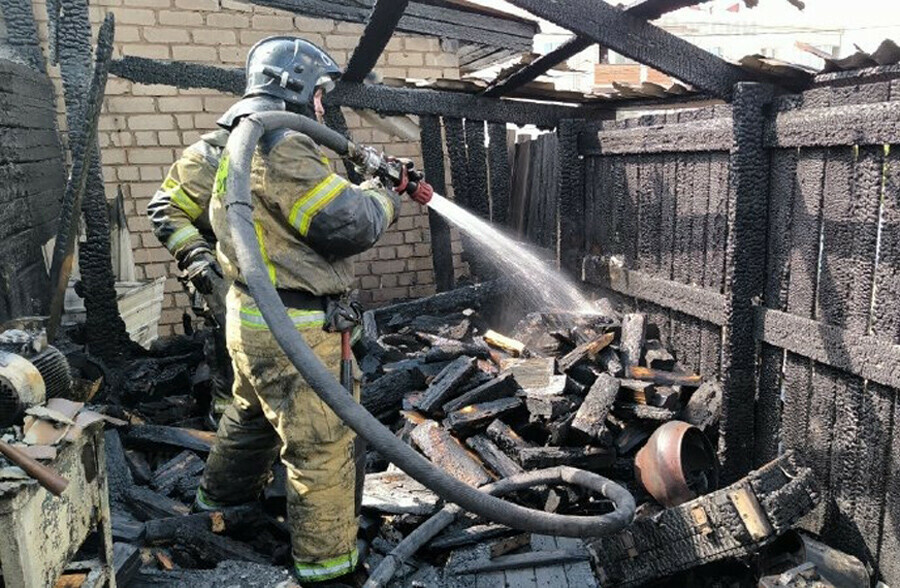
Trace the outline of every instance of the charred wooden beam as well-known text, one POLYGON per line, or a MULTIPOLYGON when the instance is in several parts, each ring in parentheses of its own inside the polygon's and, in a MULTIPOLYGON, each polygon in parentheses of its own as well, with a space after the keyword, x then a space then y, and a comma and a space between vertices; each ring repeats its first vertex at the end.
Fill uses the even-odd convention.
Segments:
POLYGON ((126 459, 124 448, 118 431, 114 430, 104 431, 107 476, 110 500, 115 504, 124 503, 127 499, 127 493, 134 485, 134 480, 126 459))
POLYGON ((538 78, 554 67, 583 51, 595 43, 591 38, 575 36, 562 45, 525 66, 506 78, 493 83, 481 93, 486 97, 500 97, 508 94, 538 78))
POLYGON ((130 428, 126 438, 126 443, 133 446, 153 449, 163 447, 192 450, 201 453, 209 453, 215 438, 215 433, 193 429, 154 425, 138 425, 130 428))
POLYGON ((141 567, 142 562, 140 551, 137 547, 124 543, 113 543, 113 567, 117 585, 125 586, 129 585, 141 567))
POLYGON ((451 475, 464 482, 476 487, 490 482, 492 478, 483 468, 450 433, 441 427, 437 422, 427 421, 415 427, 410 436, 416 445, 433 463, 451 475))
POLYGON ((506 124, 489 121, 488 126, 489 148, 490 189, 491 199, 491 219, 494 224, 500 226, 506 226, 509 218, 509 205, 511 185, 511 168, 506 124))
POLYGON ((618 403, 613 409, 615 413, 623 418, 628 419, 636 418, 637 419, 651 421, 666 422, 674 419, 678 414, 674 411, 669 409, 642 404, 632 403, 618 403))
POLYGON ((514 377, 510 374, 506 374, 497 377, 466 392, 460 396, 443 405, 443 410, 446 415, 460 409, 466 406, 486 402, 497 400, 513 396, 518 388, 514 377))
MULTIPOLYGON (((551 104, 487 98, 455 92, 420 89, 393 88, 379 85, 355 84, 339 82, 335 90, 327 95, 326 104, 359 109, 371 109, 382 114, 410 114, 440 116, 470 117, 491 122, 509 122, 521 125, 534 124, 540 128, 555 128, 560 119, 575 117, 576 108, 551 104)), ((128 56, 112 62, 110 72, 121 78, 144 84, 161 84, 184 88, 208 88, 237 95, 243 92, 245 77, 241 69, 229 69, 177 61, 167 61, 128 56)))
POLYGON ((344 73, 341 77, 344 81, 354 83, 362 82, 374 67, 393 34, 410 0, 376 0, 360 40, 349 60, 344 73))
POLYGON ((588 342, 578 346, 570 352, 557 360, 557 366, 559 371, 565 373, 579 362, 585 359, 593 359, 614 340, 615 334, 611 332, 600 335, 594 339, 588 342))
POLYGON ((552 421, 575 410, 579 403, 579 399, 568 395, 556 394, 545 395, 543 394, 526 394, 524 396, 526 407, 530 415, 532 421, 552 421))
POLYGON ((438 551, 444 551, 456 548, 483 542, 490 539, 512 535, 516 532, 508 527, 498 524, 486 524, 482 525, 475 525, 459 530, 448 532, 439 536, 429 544, 429 548, 438 551))
POLYGON ((425 377, 419 369, 400 370, 389 373, 370 383, 363 385, 361 393, 361 403, 364 408, 380 419, 393 417, 401 407, 404 396, 409 392, 423 388, 425 384, 425 377))
POLYGON ((193 527, 185 527, 177 537, 173 537, 166 543, 176 544, 184 548, 195 557, 208 565, 216 565, 220 562, 231 560, 258 563, 268 563, 269 561, 246 543, 199 528, 193 527))
POLYGON ((626 366, 626 370, 630 366, 636 366, 640 363, 646 336, 646 316, 639 313, 632 313, 624 316, 622 320, 620 347, 620 352, 622 359, 622 363, 626 366))
POLYGON ((190 508, 179 502, 144 487, 134 486, 128 490, 127 495, 128 500, 127 505, 133 514, 141 521, 186 515, 190 512, 190 508))
MULTIPOLYGON (((533 81, 553 68, 589 48, 595 41, 589 37, 576 35, 552 51, 540 57, 531 63, 509 76, 493 83, 484 91, 481 95, 492 97, 504 96, 533 81)), ((647 20, 653 20, 668 12, 687 6, 691 6, 699 3, 704 0, 643 0, 626 7, 625 12, 639 18, 647 20)))
POLYGON ((264 514, 256 505, 225 508, 219 511, 197 513, 184 516, 169 517, 151 520, 144 523, 145 531, 145 540, 151 544, 157 544, 178 541, 191 530, 207 531, 218 534, 259 526, 265 524, 264 514))
POLYGON ((502 478, 511 476, 525 471, 519 465, 508 456, 495 444, 489 439, 483 435, 473 435, 466 440, 466 444, 480 457, 483 462, 487 466, 502 478))
POLYGON ((497 419, 490 424, 486 430, 487 436, 505 452, 509 455, 517 458, 520 450, 535 446, 524 439, 514 430, 501 420, 497 419))
POLYGON ((640 18, 609 5, 588 0, 568 0, 564 2, 548 3, 541 0, 509 0, 515 5, 617 52, 686 82, 716 97, 730 100, 735 84, 752 78, 739 68, 640 18))
POLYGON ((525 469, 535 469, 566 465, 571 467, 587 469, 592 471, 606 469, 610 467, 615 463, 616 457, 615 449, 608 447, 601 448, 593 447, 573 448, 563 447, 532 447, 519 450, 519 461, 525 469))
POLYGON ((497 400, 467 406, 448 414, 444 422, 447 427, 456 434, 463 436, 469 435, 473 432, 486 427, 493 420, 511 412, 522 406, 521 398, 501 398, 497 400))
POLYGON ((414 402, 413 406, 426 414, 434 414, 448 401, 454 396, 466 379, 470 377, 476 369, 474 358, 463 356, 453 361, 438 375, 418 401, 414 402))
POLYGON ((720 451, 725 481, 733 481, 747 474, 753 466, 752 454, 755 443, 754 409, 757 369, 757 344, 754 327, 756 301, 763 295, 766 279, 766 254, 767 198, 761 197, 769 192, 770 153, 763 143, 768 107, 774 97, 774 88, 763 84, 742 83, 736 87, 733 111, 734 139, 730 159, 728 218, 728 238, 726 256, 726 315, 729 319, 724 330, 722 353, 723 399, 720 451))
POLYGON ((605 422, 607 416, 615 401, 619 391, 619 380, 607 374, 601 374, 593 385, 576 413, 571 426, 591 438, 600 439, 603 432, 607 430, 605 422))
POLYGON ((702 376, 698 375, 673 372, 644 367, 635 365, 631 365, 626 368, 626 377, 637 380, 646 381, 665 386, 676 386, 697 387, 702 384, 702 376))
POLYGON ((654 339, 646 341, 644 355, 645 363, 648 367, 663 370, 671 371, 675 364, 675 357, 664 347, 660 341, 654 339))
MULTIPOLYGON (((431 235, 432 260, 437 290, 443 292, 454 289, 455 283, 455 275, 449 223, 438 213, 429 208, 429 227, 431 235)), ((420 116, 420 131, 422 155, 425 175, 437 193, 446 195, 443 142, 442 131, 440 120, 436 115, 420 116)))
POLYGON ((185 450, 167 462, 161 465, 154 474, 150 484, 153 489, 165 495, 171 496, 185 478, 199 478, 205 467, 204 461, 197 457, 195 453, 185 450))

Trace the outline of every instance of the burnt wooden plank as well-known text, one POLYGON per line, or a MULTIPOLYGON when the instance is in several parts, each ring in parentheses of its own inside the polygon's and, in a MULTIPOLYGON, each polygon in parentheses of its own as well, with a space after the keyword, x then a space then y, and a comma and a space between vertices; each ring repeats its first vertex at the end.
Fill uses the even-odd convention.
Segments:
POLYGON ((153 449, 163 447, 192 450, 204 454, 209 452, 215 439, 215 433, 193 429, 154 425, 137 425, 130 428, 126 437, 126 443, 137 447, 153 449))
POLYGON ((491 481, 491 477, 454 437, 437 423, 433 421, 426 421, 417 426, 410 435, 411 438, 423 453, 434 463, 449 474, 464 482, 474 486, 480 486, 491 481))
POLYGON ((371 72, 393 34, 410 0, 376 0, 362 35, 357 46, 354 50, 341 77, 345 82, 360 83, 371 72))
POLYGON ((463 529, 448 531, 437 536, 433 541, 428 544, 429 548, 440 551, 480 543, 491 539, 508 536, 517 532, 501 524, 483 524, 481 525, 474 525, 463 529))
POLYGON ((506 125, 502 123, 488 122, 489 152, 488 156, 490 181, 491 217, 493 223, 500 226, 506 226, 509 218, 511 179, 510 159, 508 153, 507 132, 506 125))
POLYGON ((692 374, 687 374, 661 370, 639 366, 630 366, 626 368, 626 377, 633 379, 651 382, 657 384, 668 386, 676 386, 697 387, 703 382, 703 376, 692 374))
POLYGON ((184 504, 144 487, 134 486, 127 490, 127 507, 141 521, 185 515, 190 512, 190 508, 184 504))
MULTIPOLYGON (((446 195, 443 142, 441 122, 438 116, 420 116, 420 135, 424 172, 428 181, 438 194, 446 195)), ((431 238, 432 262, 437 290, 441 292, 452 290, 455 285, 455 276, 449 223, 438 213, 429 209, 429 227, 431 238)))
POLYGON ((504 374, 484 383, 443 405, 443 410, 445 415, 469 405, 498 400, 502 398, 506 398, 515 394, 517 387, 515 378, 510 374, 504 374))
POLYGON ((486 435, 504 451, 509 455, 517 458, 521 449, 534 446, 524 439, 503 421, 497 419, 490 424, 486 430, 486 435))
POLYGON ((637 313, 631 313, 624 316, 621 323, 620 353, 623 364, 626 368, 630 366, 637 366, 640 362, 646 337, 646 319, 645 315, 637 313))
POLYGON ((153 489, 165 495, 171 496, 178 488, 180 483, 187 478, 200 478, 206 463, 190 451, 185 450, 158 468, 154 474, 150 484, 153 489))
POLYGON ((519 465, 503 452, 489 439, 483 435, 472 435, 466 440, 466 444, 481 458, 482 462, 502 478, 511 476, 525 471, 519 465))
POLYGON ((445 426, 458 435, 463 436, 469 435, 478 430, 484 428, 492 421, 521 407, 523 403, 521 399, 513 397, 505 398, 467 406, 448 414, 444 421, 445 426))
POLYGON ((589 341, 578 346, 570 352, 557 360, 557 367, 559 371, 565 373, 579 362, 585 359, 595 359, 598 353, 612 343, 615 337, 614 333, 604 333, 589 341))
MULTIPOLYGON (((767 253, 767 281, 764 294, 764 299, 766 307, 786 311, 789 279, 794 200, 797 183, 797 170, 798 154, 796 150, 774 150, 771 157, 770 195, 768 216, 769 222, 767 253)), ((761 343, 760 369, 756 410, 756 442, 754 462, 757 467, 776 457, 781 436, 781 390, 784 353, 781 349, 761 343)))
POLYGON ((621 402, 616 404, 613 410, 615 413, 623 418, 630 419, 634 418, 643 420, 652 421, 665 422, 676 418, 677 412, 670 409, 642 404, 626 402, 621 402))
POLYGON ((474 357, 461 356, 452 362, 440 372, 421 397, 413 405, 426 414, 433 414, 445 403, 449 401, 464 383, 477 369, 474 357))
MULTIPOLYGON (((877 243, 877 235, 883 176, 883 147, 837 148, 830 152, 825 172, 825 194, 823 200, 823 244, 819 299, 819 315, 825 322, 839 326, 851 332, 863 334, 868 330, 877 243)), ((877 552, 878 521, 863 521, 857 517, 857 509, 862 502, 868 504, 864 511, 879 509, 867 499, 868 486, 880 482, 872 478, 871 463, 864 458, 880 453, 878 438, 866 437, 865 433, 877 426, 877 416, 865 412, 868 384, 856 376, 836 375, 838 389, 834 399, 835 431, 841 431, 831 439, 831 466, 829 474, 837 515, 824 532, 838 547, 860 556, 877 552)), ((817 389, 813 388, 811 401, 810 422, 815 418, 817 389)), ((814 452, 821 444, 810 435, 809 440, 814 452)))
POLYGON ((559 221, 559 246, 560 266, 571 275, 578 275, 580 268, 580 261, 584 251, 585 234, 584 165, 583 159, 578 156, 578 137, 585 125, 585 121, 581 119, 567 119, 560 122, 557 131, 558 145, 556 166, 558 183, 556 187, 559 221))
POLYGON ((423 388, 425 384, 425 377, 419 369, 398 370, 386 374, 374 381, 363 385, 361 393, 361 405, 378 418, 386 418, 394 416, 401 407, 404 396, 410 392, 423 388))
MULTIPOLYGON (((788 312, 804 318, 813 318, 818 280, 818 269, 822 215, 822 203, 826 154, 823 149, 800 150, 797 163, 797 181, 792 213, 792 237, 790 257, 790 277, 786 303, 788 312)), ((782 424, 782 433, 785 447, 797 449, 802 455, 807 448, 807 426, 809 415, 809 393, 811 386, 811 365, 809 361, 788 352, 785 362, 783 387, 784 393, 782 424)))
POLYGON ((593 384, 575 416, 571 426, 592 438, 599 439, 603 432, 607 430, 605 422, 610 409, 615 401, 619 391, 619 380, 606 374, 601 374, 593 384))
POLYGON ((525 469, 533 469, 567 465, 572 467, 588 469, 593 471, 609 468, 615 463, 615 450, 610 448, 584 447, 580 448, 556 447, 532 447, 519 450, 519 461, 525 469))

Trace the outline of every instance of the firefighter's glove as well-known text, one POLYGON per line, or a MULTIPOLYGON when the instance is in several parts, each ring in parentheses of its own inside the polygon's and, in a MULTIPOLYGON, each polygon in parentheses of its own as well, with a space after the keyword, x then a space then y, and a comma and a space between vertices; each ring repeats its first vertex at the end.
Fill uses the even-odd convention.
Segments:
POLYGON ((204 295, 208 295, 212 294, 216 291, 217 287, 224 279, 224 274, 214 255, 211 251, 204 249, 199 249, 189 257, 188 263, 186 269, 187 277, 197 290, 199 292, 204 295))
POLYGON ((362 322, 362 307, 360 303, 354 299, 347 297, 343 297, 339 299, 335 298, 328 299, 324 328, 328 332, 339 332, 350 331, 362 322))

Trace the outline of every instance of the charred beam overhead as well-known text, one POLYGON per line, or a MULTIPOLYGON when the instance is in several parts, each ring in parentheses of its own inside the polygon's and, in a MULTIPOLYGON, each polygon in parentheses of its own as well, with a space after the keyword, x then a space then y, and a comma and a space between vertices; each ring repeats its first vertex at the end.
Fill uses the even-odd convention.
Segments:
MULTIPOLYGON (((460 118, 469 118, 491 122, 509 122, 521 125, 532 124, 545 129, 555 128, 561 119, 577 117, 579 110, 573 107, 533 102, 494 99, 467 94, 434 90, 394 88, 384 86, 339 82, 335 90, 326 97, 326 105, 338 105, 354 108, 371 109, 383 114, 406 114, 448 116, 460 118)), ((174 61, 166 61, 135 57, 125 57, 112 62, 110 72, 119 77, 143 84, 161 84, 184 88, 209 88, 237 95, 243 92, 245 75, 240 69, 231 69, 174 61)), ((603 115, 607 111, 597 111, 603 115)))
MULTIPOLYGON (((512 18, 503 18, 460 9, 451 5, 438 5, 432 2, 418 2, 412 1, 399 21, 397 30, 496 46, 514 48, 520 51, 530 51, 533 37, 537 32, 537 25, 512 18)), ((341 21, 362 23, 367 21, 375 0, 242 0, 251 4, 284 10, 308 17, 330 18, 341 21)))
MULTIPOLYGON (((483 96, 497 97, 504 96, 536 79, 551 69, 590 47, 596 42, 588 36, 577 35, 556 49, 542 56, 508 77, 493 84, 483 92, 483 96)), ((703 0, 641 0, 626 7, 625 12, 633 16, 647 20, 653 20, 668 12, 699 3, 703 0)))
POLYGON ((588 38, 577 36, 569 40, 559 47, 548 53, 504 79, 493 84, 481 94, 487 97, 499 97, 507 94, 529 83, 559 64, 573 57, 593 45, 594 41, 588 38))
POLYGON ((594 41, 619 53, 686 82, 717 97, 730 100, 735 83, 751 78, 739 68, 644 20, 631 12, 625 12, 605 3, 591 0, 568 0, 550 4, 542 0, 509 0, 512 4, 594 41))
POLYGON ((342 77, 344 81, 351 83, 360 83, 371 72, 392 36, 409 3, 409 0, 377 0, 358 44, 348 62, 345 72, 342 77))

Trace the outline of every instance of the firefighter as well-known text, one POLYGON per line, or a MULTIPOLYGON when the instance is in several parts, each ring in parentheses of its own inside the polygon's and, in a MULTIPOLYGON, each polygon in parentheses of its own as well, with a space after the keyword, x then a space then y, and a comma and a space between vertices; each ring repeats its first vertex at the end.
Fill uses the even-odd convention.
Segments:
POLYGON ((228 285, 214 252, 216 241, 210 222, 208 207, 220 158, 228 138, 227 130, 220 129, 202 136, 200 140, 188 147, 170 169, 163 183, 149 203, 147 212, 157 239, 172 253, 183 273, 179 278, 190 299, 193 312, 203 320, 209 331, 204 343, 204 353, 211 377, 210 424, 215 430, 219 417, 231 403, 232 370, 225 343, 225 301, 228 285))
MULTIPOLYGON (((210 208, 213 227, 218 238, 217 253, 226 275, 235 280, 227 296, 226 338, 235 374, 232 403, 223 414, 196 500, 197 508, 210 509, 256 501, 269 479, 271 462, 279 455, 288 472, 287 498, 295 577, 304 585, 340 585, 351 576, 358 564, 357 532, 355 435, 314 392, 284 354, 267 327, 243 280, 228 228, 223 201, 228 170, 227 150, 219 166, 210 208)), ((331 171, 329 160, 316 143, 305 134, 283 129, 264 134, 253 157, 250 180, 257 240, 270 278, 288 311, 290 319, 325 366, 338 378, 341 360, 341 333, 325 330, 331 318, 326 308, 342 316, 356 312, 348 297, 354 278, 353 256, 371 248, 397 218, 400 207, 399 189, 386 189, 374 179, 357 186, 331 171)), ((242 117, 261 111, 291 111, 320 119, 323 115, 322 98, 341 73, 332 58, 312 43, 294 37, 271 37, 256 43, 247 56, 245 96, 218 121, 225 130, 233 129, 242 117)), ((423 181, 413 199, 427 204, 432 189, 423 181)), ((358 401, 359 385, 352 386, 358 401)))

